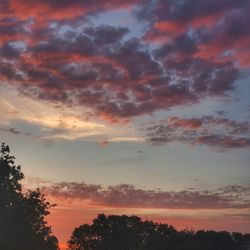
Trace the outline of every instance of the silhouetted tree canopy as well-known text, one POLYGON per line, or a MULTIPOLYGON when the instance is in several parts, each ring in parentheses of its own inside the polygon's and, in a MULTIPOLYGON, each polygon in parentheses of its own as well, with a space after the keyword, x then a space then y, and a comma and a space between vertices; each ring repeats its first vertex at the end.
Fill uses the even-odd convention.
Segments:
MULTIPOLYGON (((155 223, 151 221, 144 221, 136 216, 120 216, 99 214, 93 221, 92 225, 84 224, 74 229, 68 244, 69 250, 247 250, 250 245, 250 234, 232 233, 224 231, 217 232, 211 230, 207 231, 203 230, 196 231, 186 230, 178 231, 172 225, 155 223)), ((10 155, 9 145, 1 144, 0 159, 0 250, 58 250, 58 242, 56 237, 51 233, 51 227, 46 224, 45 217, 49 214, 49 210, 53 205, 46 201, 45 197, 38 189, 24 193, 22 191, 21 181, 24 177, 20 166, 15 165, 15 157, 10 155)))
POLYGON ((247 249, 246 246, 250 241, 250 234, 232 233, 223 231, 219 232, 201 230, 196 232, 188 230, 177 231, 173 226, 165 224, 160 224, 149 221, 142 221, 139 217, 133 216, 129 217, 124 215, 120 216, 105 216, 104 214, 100 214, 93 222, 91 225, 85 224, 78 227, 74 230, 70 240, 68 242, 69 250, 240 250, 247 249))
POLYGON ((0 167, 0 250, 58 250, 58 242, 55 236, 51 235, 51 229, 45 220, 45 216, 49 214, 49 210, 52 205, 46 201, 44 195, 40 193, 39 189, 25 193, 22 193, 21 184, 20 182, 24 177, 20 166, 15 165, 15 157, 10 155, 10 151, 9 147, 3 143, 1 146, 0 167))

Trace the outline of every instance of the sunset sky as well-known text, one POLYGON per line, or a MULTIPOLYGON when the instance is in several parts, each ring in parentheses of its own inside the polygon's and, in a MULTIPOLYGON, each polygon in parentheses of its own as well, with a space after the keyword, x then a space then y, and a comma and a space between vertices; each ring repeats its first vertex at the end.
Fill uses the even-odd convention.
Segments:
POLYGON ((92 220, 99 213, 137 215, 142 218, 172 224, 178 228, 209 229, 250 232, 250 0, 113 0, 0 0, 0 139, 8 144, 26 176, 24 183, 25 189, 39 186, 51 201, 58 204, 48 219, 62 246, 69 238, 74 227, 92 220))

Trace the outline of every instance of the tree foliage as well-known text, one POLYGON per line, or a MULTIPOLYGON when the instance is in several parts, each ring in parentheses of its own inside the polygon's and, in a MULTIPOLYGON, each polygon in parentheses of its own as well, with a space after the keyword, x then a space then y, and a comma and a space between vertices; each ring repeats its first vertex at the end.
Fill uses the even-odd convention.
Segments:
POLYGON ((58 250, 58 243, 56 237, 51 234, 51 229, 45 220, 45 216, 49 214, 49 210, 53 205, 46 201, 44 196, 39 189, 23 193, 22 190, 21 181, 24 177, 20 166, 15 164, 15 157, 10 155, 10 151, 9 147, 3 143, 1 147, 0 166, 0 249, 9 250, 58 250))
POLYGON ((247 249, 244 247, 250 243, 250 234, 232 233, 223 231, 219 232, 201 230, 196 232, 188 230, 177 231, 173 226, 165 224, 160 224, 149 221, 142 221, 139 217, 133 216, 128 217, 124 215, 120 216, 105 216, 104 214, 100 214, 93 222, 91 225, 85 224, 75 228, 68 244, 70 250, 152 250, 232 250, 240 250, 247 249))
MULTIPOLYGON (((247 249, 246 246, 250 246, 250 234, 232 233, 224 231, 217 232, 210 230, 208 231, 200 230, 196 232, 188 230, 177 231, 172 225, 155 223, 151 221, 144 221, 136 216, 120 216, 100 214, 94 219, 92 225, 84 224, 76 228, 73 232, 68 244, 69 250, 202 250, 242 250, 247 249)), ((45 217, 49 214, 49 210, 53 205, 49 203, 39 189, 32 191, 22 192, 21 181, 24 177, 20 166, 15 164, 15 157, 10 155, 10 150, 8 146, 3 143, 1 147, 0 156, 0 250, 58 250, 58 241, 51 231, 51 227, 47 224, 45 217)))

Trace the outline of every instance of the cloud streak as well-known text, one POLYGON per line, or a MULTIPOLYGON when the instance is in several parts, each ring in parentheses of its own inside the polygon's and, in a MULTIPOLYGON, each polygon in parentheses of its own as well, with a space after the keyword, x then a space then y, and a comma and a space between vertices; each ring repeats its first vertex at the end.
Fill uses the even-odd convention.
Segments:
POLYGON ((137 188, 132 185, 124 184, 106 187, 99 185, 87 184, 83 182, 60 182, 56 183, 51 183, 41 188, 48 195, 54 198, 72 201, 76 200, 88 202, 89 205, 94 206, 129 208, 144 208, 167 209, 215 209, 238 208, 250 208, 249 198, 250 194, 250 190, 248 186, 232 185, 213 190, 194 190, 172 191, 150 190, 137 188))

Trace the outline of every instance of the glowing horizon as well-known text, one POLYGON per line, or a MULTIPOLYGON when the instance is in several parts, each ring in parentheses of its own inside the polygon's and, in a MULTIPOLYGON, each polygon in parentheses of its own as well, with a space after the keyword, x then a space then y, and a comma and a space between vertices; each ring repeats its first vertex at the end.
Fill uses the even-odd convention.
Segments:
POLYGON ((250 232, 250 169, 250 98, 250 37, 249 20, 250 2, 245 0, 175 0, 128 0, 106 1, 4 0, 0 5, 0 140, 8 144, 25 174, 24 188, 39 188, 58 206, 52 209, 48 220, 61 245, 65 245, 74 227, 92 220, 100 212, 119 214, 133 214, 157 221, 172 224, 178 228, 209 229, 250 232))

